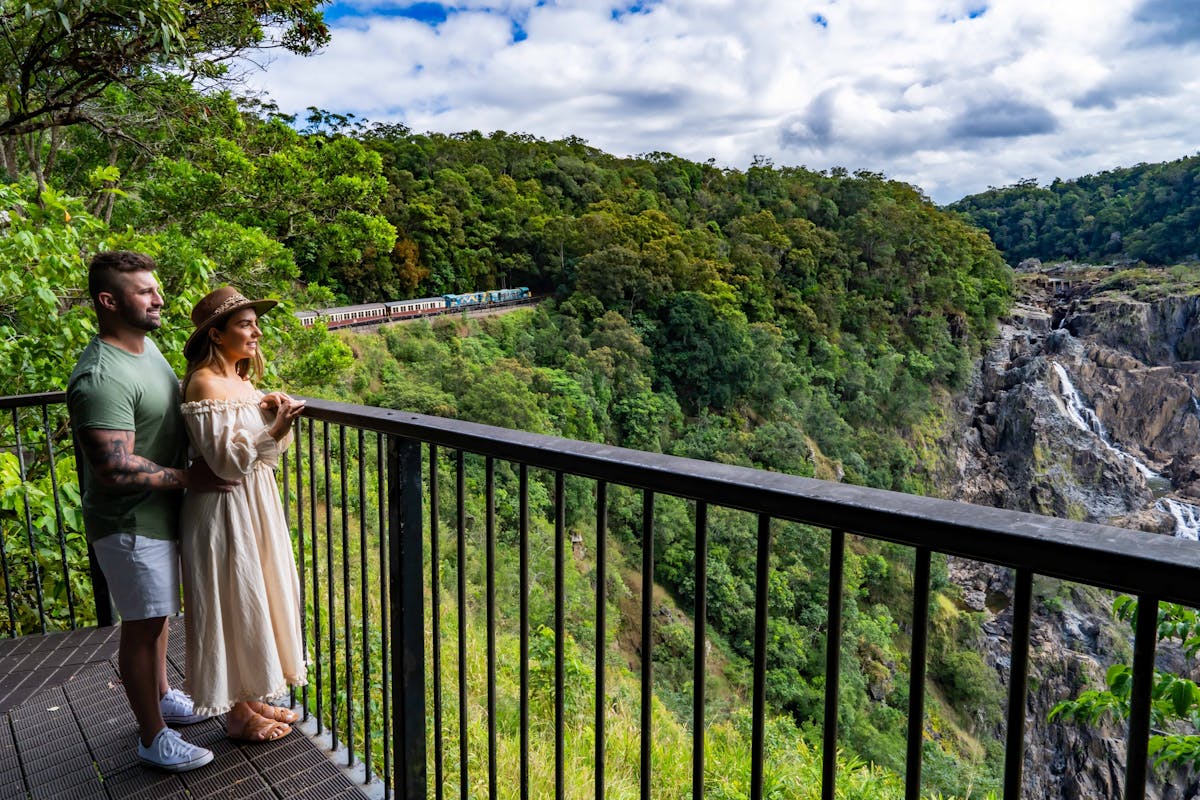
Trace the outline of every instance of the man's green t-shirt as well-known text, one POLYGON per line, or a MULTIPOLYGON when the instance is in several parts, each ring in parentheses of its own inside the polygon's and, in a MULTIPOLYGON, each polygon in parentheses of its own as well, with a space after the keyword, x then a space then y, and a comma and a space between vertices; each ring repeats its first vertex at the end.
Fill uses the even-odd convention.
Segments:
MULTIPOLYGON (((181 468, 186 467, 186 434, 180 410, 179 380, 152 340, 146 339, 143 352, 138 356, 96 338, 85 348, 68 382, 67 401, 76 438, 81 430, 92 429, 134 432, 134 453, 164 467, 181 468)), ((125 533, 160 539, 178 539, 178 516, 182 492, 175 490, 125 490, 99 484, 86 457, 80 457, 80 466, 83 514, 89 542, 114 533, 125 533)))

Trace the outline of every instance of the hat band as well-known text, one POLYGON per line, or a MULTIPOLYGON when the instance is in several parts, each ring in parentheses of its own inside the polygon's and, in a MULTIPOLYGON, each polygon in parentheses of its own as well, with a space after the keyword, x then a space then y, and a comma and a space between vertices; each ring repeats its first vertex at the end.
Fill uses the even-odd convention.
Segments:
POLYGON ((239 294, 235 294, 228 298, 219 305, 210 313, 206 322, 218 317, 235 306, 242 305, 249 303, 247 299, 239 294))

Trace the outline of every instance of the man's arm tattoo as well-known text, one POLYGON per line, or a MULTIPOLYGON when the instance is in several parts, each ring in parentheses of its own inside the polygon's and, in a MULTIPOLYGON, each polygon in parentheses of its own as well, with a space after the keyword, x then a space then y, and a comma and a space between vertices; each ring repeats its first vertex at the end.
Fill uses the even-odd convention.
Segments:
POLYGON ((133 431, 121 431, 88 429, 80 432, 81 446, 98 480, 108 486, 133 490, 160 490, 186 488, 183 470, 160 465, 134 453, 135 438, 133 431))

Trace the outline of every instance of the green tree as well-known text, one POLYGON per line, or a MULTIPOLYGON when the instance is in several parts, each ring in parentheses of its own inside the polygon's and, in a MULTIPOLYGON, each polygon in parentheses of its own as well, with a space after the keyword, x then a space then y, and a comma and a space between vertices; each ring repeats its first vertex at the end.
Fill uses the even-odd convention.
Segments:
POLYGON ((670 383, 685 410, 693 415, 703 408, 725 409, 747 392, 752 382, 751 365, 752 357, 750 339, 744 322, 718 316, 704 297, 694 293, 679 293, 667 310, 661 328, 657 331, 653 349, 657 374, 670 383))
POLYGON ((86 273, 78 253, 96 247, 103 234, 103 225, 84 211, 78 199, 61 198, 51 191, 44 192, 41 205, 25 200, 19 186, 0 184, 0 383, 9 395, 65 389, 70 370, 69 358, 80 351, 95 331, 94 318, 86 304, 86 273))
POLYGON ((0 84, 5 90, 5 102, 0 114, 0 153, 10 180, 16 177, 21 142, 26 143, 30 164, 41 180, 41 133, 83 122, 103 130, 121 130, 121 116, 108 114, 97 100, 110 85, 122 85, 135 93, 157 82, 162 73, 177 72, 215 78, 225 73, 227 62, 252 50, 279 46, 305 55, 324 45, 330 36, 314 0, 264 0, 260 2, 202 2, 190 0, 81 0, 69 4, 54 0, 4 0, 0 5, 0 84))

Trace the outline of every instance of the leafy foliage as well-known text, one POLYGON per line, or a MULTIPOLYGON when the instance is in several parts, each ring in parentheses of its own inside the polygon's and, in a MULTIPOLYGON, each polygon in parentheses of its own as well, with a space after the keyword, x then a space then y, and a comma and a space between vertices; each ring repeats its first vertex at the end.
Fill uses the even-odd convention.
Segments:
POLYGON ((63 372, 63 353, 78 353, 94 331, 94 321, 87 310, 78 306, 87 284, 79 259, 79 250, 95 246, 103 227, 82 210, 80 202, 49 192, 43 193, 40 204, 25 201, 19 186, 0 186, 0 378, 7 393, 18 394, 64 389, 69 371, 63 372))
MULTIPOLYGON (((226 61, 253 48, 281 46, 298 53, 310 53, 328 41, 328 31, 316 4, 308 0, 266 0, 257 3, 154 0, 83 0, 67 3, 51 0, 3 0, 0 11, 0 85, 7 87, 4 112, 0 119, 0 142, 21 135, 84 122, 103 128, 110 119, 90 104, 114 83, 136 89, 154 81, 157 72, 174 70, 210 77, 221 75, 226 61)), ((7 162, 11 175, 15 166, 7 162)))
MULTIPOLYGON (((1157 766, 1200 766, 1200 686, 1190 679, 1155 668, 1151 692, 1151 724, 1153 729, 1149 744, 1149 752, 1157 766)), ((1133 673, 1131 665, 1117 663, 1107 668, 1104 688, 1083 691, 1076 698, 1058 703, 1051 712, 1048 719, 1062 718, 1095 725, 1105 721, 1125 721, 1130 713, 1133 673)), ((1158 605, 1157 642, 1179 645, 1188 659, 1192 659, 1200 649, 1200 616, 1195 609, 1160 601, 1158 605)), ((1122 594, 1113 603, 1114 616, 1136 630, 1139 603, 1133 598, 1122 594)))
POLYGON ((1196 257, 1200 250, 1200 155, 1169 162, 1121 168, 1068 181, 1057 180, 1042 188, 1033 179, 968 197, 948 206, 987 231, 1011 265, 1030 258, 1100 262, 1115 261, 1144 261, 1155 264, 1170 264, 1196 257))

